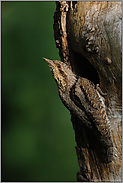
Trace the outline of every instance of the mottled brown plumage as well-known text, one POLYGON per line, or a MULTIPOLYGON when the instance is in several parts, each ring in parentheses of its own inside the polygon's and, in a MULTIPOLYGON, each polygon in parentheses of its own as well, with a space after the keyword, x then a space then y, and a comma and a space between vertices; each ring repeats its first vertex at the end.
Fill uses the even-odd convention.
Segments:
POLYGON ((105 155, 106 157, 108 153, 110 158, 106 158, 106 161, 109 162, 112 160, 113 152, 113 144, 111 139, 110 126, 110 122, 107 117, 105 107, 105 105, 102 98, 100 94, 93 83, 85 78, 80 77, 75 75, 72 71, 65 63, 55 60, 52 61, 48 59, 44 58, 46 62, 47 62, 49 66, 53 76, 57 84, 59 92, 59 95, 63 103, 73 115, 75 115, 81 122, 82 123, 92 130, 102 144, 102 145, 105 150, 105 155))

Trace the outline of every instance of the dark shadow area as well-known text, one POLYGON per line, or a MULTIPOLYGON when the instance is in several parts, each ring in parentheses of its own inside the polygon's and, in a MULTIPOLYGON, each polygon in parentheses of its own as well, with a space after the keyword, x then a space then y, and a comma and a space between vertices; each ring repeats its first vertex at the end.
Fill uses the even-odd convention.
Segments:
POLYGON ((72 64, 73 69, 76 74, 87 79, 91 81, 95 84, 99 83, 99 79, 98 74, 96 70, 93 65, 89 62, 90 61, 83 56, 83 55, 76 53, 74 53, 74 58, 75 58, 72 64))

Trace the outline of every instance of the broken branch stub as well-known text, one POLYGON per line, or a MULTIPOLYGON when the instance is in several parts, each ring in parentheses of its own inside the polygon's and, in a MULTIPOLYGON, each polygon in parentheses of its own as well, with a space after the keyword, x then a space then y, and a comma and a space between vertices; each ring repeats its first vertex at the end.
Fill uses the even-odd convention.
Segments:
POLYGON ((122 70, 122 49, 121 38, 122 30, 121 32, 122 14, 122 2, 98 1, 57 1, 56 4, 56 11, 54 14, 54 34, 56 46, 59 50, 59 54, 61 58, 61 61, 65 62, 72 70, 76 75, 86 78, 92 81, 95 85, 98 84, 102 92, 107 94, 102 96, 105 106, 106 114, 110 122, 110 126, 111 136, 113 143, 113 160, 109 163, 104 163, 100 161, 99 156, 99 148, 94 148, 94 143, 90 142, 93 147, 88 147, 90 136, 88 136, 89 131, 84 127, 79 131, 78 129, 80 128, 79 123, 75 117, 72 117, 72 121, 73 127, 75 131, 75 137, 77 144, 76 150, 78 158, 78 162, 80 167, 80 172, 77 173, 77 181, 121 181, 122 151, 122 122, 121 117, 122 113, 122 102, 121 98, 122 88, 121 84, 122 70))

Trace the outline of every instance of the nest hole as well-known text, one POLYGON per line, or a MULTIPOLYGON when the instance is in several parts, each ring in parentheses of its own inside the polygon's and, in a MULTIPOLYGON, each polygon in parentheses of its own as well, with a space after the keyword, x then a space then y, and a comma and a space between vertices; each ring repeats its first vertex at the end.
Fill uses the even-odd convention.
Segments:
POLYGON ((73 72, 77 75, 83 77, 91 81, 95 84, 101 83, 99 81, 99 77, 97 72, 94 66, 90 63, 88 59, 86 59, 83 55, 74 53, 74 61, 73 59, 72 64, 73 72))

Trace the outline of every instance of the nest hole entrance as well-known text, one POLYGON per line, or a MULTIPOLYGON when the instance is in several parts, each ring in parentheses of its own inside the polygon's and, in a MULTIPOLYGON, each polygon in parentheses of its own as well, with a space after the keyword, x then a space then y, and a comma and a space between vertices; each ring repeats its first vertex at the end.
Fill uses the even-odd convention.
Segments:
POLYGON ((95 84, 101 83, 100 82, 99 77, 97 72, 94 66, 90 63, 88 59, 86 59, 83 55, 79 54, 74 54, 75 58, 74 56, 74 61, 72 63, 72 67, 75 74, 85 78, 91 81, 95 84))

